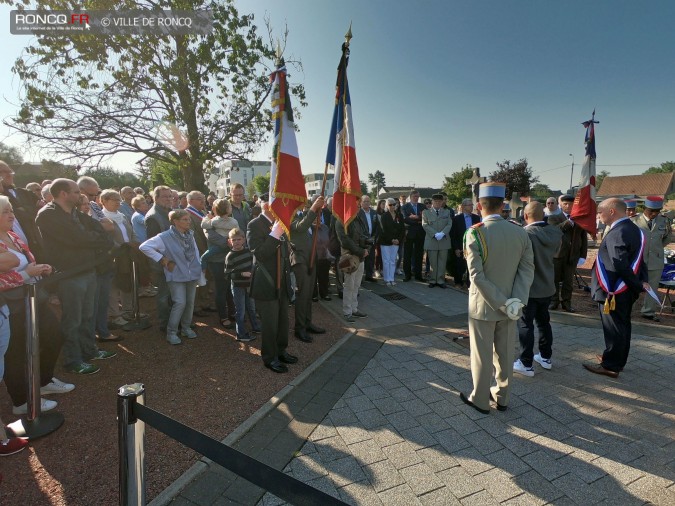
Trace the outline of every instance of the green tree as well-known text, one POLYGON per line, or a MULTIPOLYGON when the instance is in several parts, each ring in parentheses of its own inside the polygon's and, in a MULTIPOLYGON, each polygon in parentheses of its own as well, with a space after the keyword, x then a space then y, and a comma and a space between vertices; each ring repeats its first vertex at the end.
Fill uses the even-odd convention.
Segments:
POLYGON ((530 196, 539 199, 545 199, 551 196, 552 192, 549 186, 545 184, 541 183, 537 183, 532 186, 529 193, 530 196))
MULTIPOLYGON (((6 123, 57 154, 61 159, 95 163, 113 154, 124 152, 140 153, 148 158, 178 166, 182 173, 182 189, 204 189, 204 164, 208 161, 220 162, 224 159, 245 159, 253 155, 272 129, 271 115, 266 106, 270 92, 269 75, 273 67, 272 27, 267 26, 266 41, 259 34, 252 15, 240 15, 232 0, 141 0, 129 3, 123 0, 90 0, 85 5, 91 10, 140 9, 210 10, 213 14, 213 30, 207 34, 79 35, 40 35, 15 63, 12 69, 22 83, 22 105, 17 115, 6 123)), ((28 9, 47 8, 73 11, 81 8, 80 1, 4 0, 15 8, 28 9)), ((297 105, 305 105, 303 86, 290 86, 297 105)))
POLYGON ((385 174, 378 170, 374 173, 368 173, 368 180, 373 187, 373 197, 377 197, 380 189, 386 185, 385 174))
POLYGON ((445 180, 442 186, 443 191, 448 194, 448 205, 453 208, 460 204, 464 198, 472 198, 471 187, 466 184, 466 180, 472 177, 474 168, 470 164, 449 176, 445 176, 445 180))
POLYGON ((176 163, 167 162, 163 160, 153 159, 148 162, 150 180, 147 185, 153 188, 160 185, 165 185, 175 189, 179 189, 184 187, 183 174, 179 167, 176 163))
POLYGON ((266 175, 261 175, 255 176, 252 180, 256 190, 257 194, 260 195, 269 192, 270 184, 270 178, 271 174, 267 173, 266 175))
POLYGON ((610 174, 607 170, 603 170, 598 174, 596 174, 595 182, 595 186, 596 190, 599 190, 604 179, 604 178, 610 174))
POLYGON ((368 195, 368 189, 367 185, 364 181, 360 181, 361 191, 362 195, 368 195))
POLYGON ((123 173, 115 170, 111 167, 104 166, 85 170, 82 175, 91 176, 89 177, 95 178, 101 189, 108 189, 113 188, 120 189, 125 186, 137 187, 141 185, 141 180, 139 176, 130 172, 123 173))
POLYGON ((658 167, 651 167, 644 172, 644 174, 664 173, 668 173, 675 172, 675 162, 671 161, 664 162, 658 167))
POLYGON ((0 160, 3 161, 13 168, 23 163, 23 158, 21 154, 17 148, 13 146, 9 146, 1 142, 0 143, 0 160))
POLYGON ((533 176, 532 168, 529 166, 526 158, 522 158, 513 164, 509 159, 502 162, 496 162, 497 169, 490 174, 490 180, 494 182, 501 182, 506 184, 506 199, 510 200, 513 192, 518 192, 521 197, 529 194, 531 186, 539 182, 539 177, 533 176))
POLYGON ((255 185, 254 180, 251 180, 246 187, 246 196, 250 199, 253 195, 258 193, 257 189, 255 185))

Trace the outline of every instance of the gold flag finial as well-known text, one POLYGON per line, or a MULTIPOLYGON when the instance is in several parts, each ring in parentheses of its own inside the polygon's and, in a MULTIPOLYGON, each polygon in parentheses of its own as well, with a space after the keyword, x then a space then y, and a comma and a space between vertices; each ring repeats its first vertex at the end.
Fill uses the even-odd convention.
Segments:
POLYGON ((351 28, 352 24, 350 21, 350 25, 348 30, 346 34, 345 35, 345 43, 348 47, 349 46, 351 38, 352 38, 352 33, 351 28))

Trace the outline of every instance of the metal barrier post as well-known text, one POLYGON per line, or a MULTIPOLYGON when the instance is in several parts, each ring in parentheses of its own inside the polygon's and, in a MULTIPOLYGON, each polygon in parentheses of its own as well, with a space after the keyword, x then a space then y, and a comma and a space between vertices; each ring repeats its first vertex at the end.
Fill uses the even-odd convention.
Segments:
POLYGON ((148 316, 147 315, 141 316, 138 293, 139 284, 138 267, 136 261, 132 257, 132 301, 133 321, 129 322, 122 327, 124 331, 143 330, 151 327, 148 316))
POLYGON ((46 435, 56 430, 62 425, 64 418, 62 414, 52 412, 41 415, 40 376, 40 353, 38 323, 38 308, 35 284, 30 284, 26 286, 28 293, 25 299, 26 355, 27 403, 27 416, 20 419, 13 423, 8 425, 9 430, 14 436, 35 439, 46 435))
POLYGON ((134 407, 136 403, 145 404, 145 395, 144 384, 136 383, 120 387, 118 391, 117 409, 118 421, 119 466, 119 506, 146 506, 146 493, 144 467, 144 445, 145 423, 134 415, 134 407))

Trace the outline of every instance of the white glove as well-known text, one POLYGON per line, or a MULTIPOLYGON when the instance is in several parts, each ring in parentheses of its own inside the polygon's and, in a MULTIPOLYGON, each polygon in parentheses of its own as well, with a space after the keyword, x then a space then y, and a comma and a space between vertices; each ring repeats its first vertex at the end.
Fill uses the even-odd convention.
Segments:
POLYGON ((580 258, 578 261, 578 262, 577 266, 579 267, 583 265, 586 261, 586 258, 580 258))
POLYGON ((279 220, 276 220, 271 230, 270 235, 278 240, 280 240, 280 239, 284 232, 284 230, 279 220))
POLYGON ((500 308, 510 319, 515 321, 519 319, 521 315, 521 310, 525 305, 517 298, 511 298, 506 301, 504 307, 500 308))
POLYGON ((439 241, 446 235, 442 232, 439 232, 434 235, 435 239, 439 241))

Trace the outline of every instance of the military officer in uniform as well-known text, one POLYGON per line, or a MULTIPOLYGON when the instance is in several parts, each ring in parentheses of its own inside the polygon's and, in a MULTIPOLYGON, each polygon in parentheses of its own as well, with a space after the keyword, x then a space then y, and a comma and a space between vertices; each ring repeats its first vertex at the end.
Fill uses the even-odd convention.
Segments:
POLYGON ((586 231, 572 221, 570 217, 573 207, 574 197, 570 195, 561 195, 560 204, 565 221, 559 225, 563 235, 559 248, 554 257, 555 279, 556 290, 549 309, 554 310, 561 304, 564 311, 571 313, 576 312, 571 305, 574 275, 578 266, 584 263, 587 255, 588 241, 586 231))
POLYGON ((460 400, 484 414, 489 413, 490 399, 496 402, 497 410, 506 410, 509 400, 509 385, 512 378, 516 332, 516 323, 522 314, 522 308, 527 300, 534 275, 533 250, 526 230, 501 218, 505 188, 504 183, 484 183, 480 186, 478 208, 483 218, 482 222, 472 226, 464 236, 465 254, 471 282, 469 292, 469 325, 471 352, 471 369, 473 381, 473 391, 467 396, 460 392, 460 400), (491 387, 493 370, 497 386, 491 387))
POLYGON ((265 366, 276 373, 284 373, 288 371, 286 364, 296 363, 298 359, 287 352, 289 324, 288 309, 291 296, 289 244, 280 222, 275 220, 269 209, 269 194, 260 196, 262 211, 260 215, 248 223, 247 242, 254 258, 250 295, 256 302, 256 308, 261 318, 262 326, 262 339, 261 354, 265 366))
MULTIPOLYGON (((664 265, 664 247, 670 242, 670 226, 668 220, 660 214, 663 204, 663 198, 651 196, 646 198, 644 212, 630 219, 641 229, 647 240, 644 259, 648 272, 648 281, 653 290, 657 292, 664 265)), ((650 296, 645 296, 641 313, 642 317, 656 322, 660 321, 655 312, 659 306, 657 301, 650 296)))
POLYGON ((626 215, 630 218, 631 218, 637 215, 637 202, 634 200, 630 200, 625 202, 626 204, 626 215))
POLYGON ((312 234, 317 230, 314 226, 317 216, 324 204, 324 196, 318 196, 315 201, 307 212, 297 214, 290 228, 291 244, 290 261, 296 282, 297 290, 295 304, 295 336, 300 340, 308 343, 314 340, 308 332, 319 334, 325 333, 325 329, 312 324, 312 297, 316 281, 316 272, 317 260, 316 256, 310 269, 310 261, 313 241, 312 234))
POLYGON ((451 246, 449 234, 452 226, 452 216, 450 210, 443 207, 444 198, 442 194, 436 194, 432 196, 432 208, 422 211, 422 226, 426 234, 424 245, 430 264, 430 268, 429 287, 439 286, 441 288, 446 288, 445 279, 445 269, 448 255, 448 251, 451 246))

